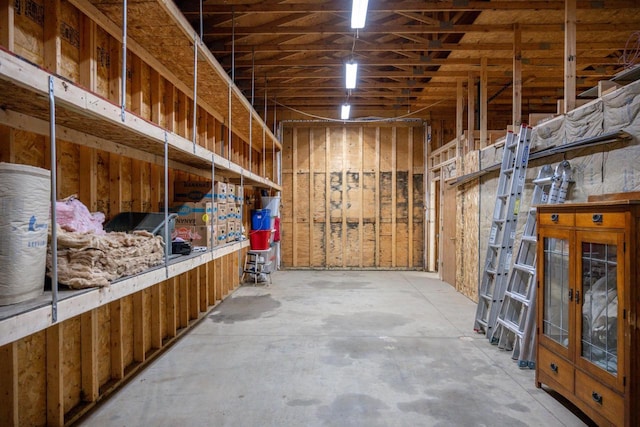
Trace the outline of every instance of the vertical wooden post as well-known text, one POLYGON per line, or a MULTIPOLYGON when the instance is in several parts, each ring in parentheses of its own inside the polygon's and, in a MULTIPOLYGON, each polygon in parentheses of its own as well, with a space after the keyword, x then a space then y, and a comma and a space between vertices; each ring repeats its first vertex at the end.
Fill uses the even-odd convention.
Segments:
POLYGON ((358 238, 359 244, 359 267, 364 267, 364 194, 364 165, 365 161, 364 148, 364 130, 363 126, 359 126, 358 140, 359 152, 360 156, 358 173, 359 179, 359 201, 360 205, 359 214, 359 227, 358 225, 359 234, 358 238))
POLYGON ((88 402, 92 402, 96 401, 99 395, 98 366, 98 313, 96 308, 81 315, 81 364, 82 388, 84 400, 88 402))
POLYGON ((133 294, 133 354, 134 361, 139 362, 145 362, 146 354, 145 344, 147 331, 144 316, 146 301, 145 291, 141 290, 133 294))
POLYGON ((61 24, 61 11, 60 0, 44 0, 44 68, 55 74, 59 74, 61 65, 61 41, 59 33, 59 29, 61 24))
POLYGON ((184 273, 179 276, 179 327, 182 328, 187 327, 189 323, 189 277, 188 273, 184 273))
POLYGON ((315 173, 314 156, 314 139, 315 137, 313 128, 311 128, 309 135, 309 266, 314 266, 314 242, 315 214, 314 210, 315 186, 315 173))
POLYGON ((564 59, 564 109, 563 114, 575 109, 576 104, 576 57, 577 53, 576 48, 576 0, 565 0, 565 42, 564 50, 565 54, 564 59))
POLYGON ((341 145, 342 149, 342 164, 341 168, 342 180, 342 188, 341 219, 342 230, 341 237, 342 261, 342 268, 346 267, 348 253, 346 244, 347 240, 347 217, 346 219, 347 211, 347 169, 348 165, 347 158, 347 131, 346 126, 343 128, 341 145))
POLYGON ((162 78, 157 70, 151 68, 150 73, 150 83, 151 87, 150 92, 151 114, 151 121, 160 126, 165 126, 165 121, 163 115, 163 103, 164 105, 162 89, 162 78))
POLYGON ((109 216, 112 217, 121 212, 122 203, 121 164, 121 156, 110 152, 109 157, 109 167, 110 187, 109 185, 110 209, 109 216))
POLYGON ((297 223, 298 221, 296 205, 298 188, 297 183, 297 177, 298 173, 297 164, 297 140, 298 128, 293 128, 292 131, 292 188, 291 192, 292 232, 292 250, 293 258, 292 263, 294 268, 298 266, 298 247, 297 243, 298 237, 298 228, 297 223))
POLYGON ((375 224, 375 267, 380 267, 380 255, 381 251, 380 242, 380 237, 381 233, 380 228, 382 224, 381 219, 381 214, 380 210, 381 206, 380 193, 380 166, 381 168, 380 159, 380 127, 376 127, 375 142, 375 166, 375 210, 376 210, 374 218, 375 224))
POLYGON ((392 267, 397 267, 397 127, 392 127, 392 154, 391 165, 392 169, 391 180, 392 184, 391 195, 392 193, 391 211, 392 219, 391 217, 392 261, 392 267))
POLYGON ((488 79, 487 60, 486 56, 481 57, 480 92, 480 148, 485 148, 487 145, 487 130, 488 108, 488 79))
POLYGON ((222 300, 224 296, 223 279, 224 281, 224 267, 222 262, 222 258, 216 258, 215 261, 215 281, 216 303, 222 300))
POLYGON ((151 326, 150 330, 151 338, 151 347, 155 349, 160 349, 162 346, 162 325, 164 320, 163 316, 162 299, 161 295, 162 289, 166 282, 161 282, 151 287, 151 299, 150 303, 151 315, 151 326))
POLYGON ((325 248, 325 264, 329 265, 330 254, 331 224, 331 216, 330 211, 331 207, 329 202, 331 195, 331 182, 330 184, 331 176, 330 170, 331 166, 330 164, 331 146, 331 136, 329 128, 325 128, 325 133, 325 185, 325 199, 328 201, 325 204, 325 240, 324 244, 325 248))
POLYGON ((463 84, 463 80, 458 78, 457 83, 456 106, 456 132, 457 146, 458 150, 462 149, 461 144, 463 133, 463 121, 464 105, 463 84))
POLYGON ((467 124, 467 128, 469 131, 469 138, 467 142, 469 151, 476 149, 475 144, 475 137, 474 132, 476 125, 475 126, 476 103, 475 80, 475 75, 473 72, 469 72, 468 78, 467 89, 467 103, 468 107, 467 124))
POLYGON ((208 292, 208 306, 212 306, 216 304, 216 297, 215 274, 215 261, 213 260, 207 264, 208 276, 207 282, 208 292))
POLYGON ((166 313, 167 331, 167 335, 170 339, 177 335, 177 327, 178 329, 177 320, 177 288, 179 280, 177 276, 166 280, 167 291, 166 296, 166 313))
POLYGON ((0 347, 0 420, 6 420, 7 426, 19 426, 19 412, 18 389, 18 349, 17 342, 13 342, 0 347))
POLYGON ((14 129, 0 125, 0 161, 5 162, 11 163, 15 163, 15 144, 14 129))
POLYGON ((199 276, 199 312, 206 312, 210 304, 209 301, 209 273, 208 264, 205 264, 198 267, 197 272, 199 276))
POLYGON ((85 15, 81 14, 81 20, 80 55, 79 74, 80 83, 90 91, 96 91, 96 86, 97 71, 96 64, 96 23, 85 15))
POLYGON ((110 303, 110 318, 111 332, 110 336, 111 342, 111 373, 112 379, 117 380, 124 378, 124 357, 123 334, 123 325, 122 300, 120 299, 110 303))
POLYGON ((408 162, 408 201, 407 216, 408 238, 408 268, 413 268, 414 251, 413 232, 414 225, 413 214, 413 191, 414 187, 413 179, 414 169, 413 171, 414 151, 414 127, 410 127, 408 130, 408 151, 409 155, 408 162))
POLYGON ((64 426, 64 385, 62 359, 63 343, 63 333, 61 324, 57 323, 46 329, 46 391, 47 407, 47 425, 52 426, 64 426))
POLYGON ((14 17, 15 15, 14 8, 15 0, 0 0, 0 45, 4 46, 10 51, 14 51, 15 35, 14 37, 15 31, 14 17))
POLYGON ((194 268, 187 273, 189 282, 188 286, 189 290, 189 320, 197 319, 199 315, 200 301, 200 278, 198 270, 200 268, 194 268))
POLYGON ((514 130, 520 126, 522 119, 522 62, 521 39, 521 31, 519 23, 514 23, 513 58, 513 72, 512 115, 512 123, 514 130))

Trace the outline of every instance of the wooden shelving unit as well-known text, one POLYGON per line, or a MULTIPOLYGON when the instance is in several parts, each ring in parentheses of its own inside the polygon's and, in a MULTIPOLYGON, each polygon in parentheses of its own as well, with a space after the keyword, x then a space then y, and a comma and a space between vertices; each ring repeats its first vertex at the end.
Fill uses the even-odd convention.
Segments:
MULTIPOLYGON (((259 190, 280 191, 277 160, 282 146, 218 63, 171 1, 127 1, 127 19, 123 20, 123 2, 73 0, 0 0, 0 161, 29 164, 58 171, 57 199, 76 193, 91 211, 102 210, 109 217, 127 210, 155 211, 172 197, 174 180, 220 180, 244 184, 245 193, 259 190), (51 141, 51 105, 55 110, 55 141, 51 141), (59 156, 51 161, 46 156, 54 142, 59 156)), ((138 275, 121 279, 104 288, 46 291, 40 298, 0 308, 0 417, 4 425, 65 425, 75 421, 191 327, 240 284, 241 262, 249 246, 247 239, 178 258, 138 275)))

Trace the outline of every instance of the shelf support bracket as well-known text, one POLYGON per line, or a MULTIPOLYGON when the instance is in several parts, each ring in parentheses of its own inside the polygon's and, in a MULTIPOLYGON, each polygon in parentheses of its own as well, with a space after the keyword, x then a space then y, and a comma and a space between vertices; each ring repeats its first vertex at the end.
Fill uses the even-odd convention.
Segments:
POLYGON ((126 86, 127 72, 127 0, 123 0, 123 19, 122 42, 122 59, 121 82, 121 119, 123 123, 125 120, 126 86))
POLYGON ((51 223, 52 241, 51 245, 52 259, 52 275, 51 279, 52 287, 52 322, 56 324, 57 320, 58 284, 58 271, 57 266, 58 260, 57 249, 57 230, 56 226, 57 222, 56 207, 57 183, 57 164, 56 160, 57 156, 56 147, 56 131, 55 126, 56 120, 55 115, 54 76, 49 76, 49 90, 50 112, 50 146, 51 168, 51 223))

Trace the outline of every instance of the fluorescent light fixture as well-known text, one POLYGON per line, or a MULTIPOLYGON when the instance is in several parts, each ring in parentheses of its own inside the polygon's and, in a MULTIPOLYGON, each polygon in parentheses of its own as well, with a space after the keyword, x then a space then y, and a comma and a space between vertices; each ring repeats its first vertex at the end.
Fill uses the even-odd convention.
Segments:
POLYGON ((344 120, 348 120, 350 115, 350 105, 348 104, 343 104, 341 107, 341 119, 344 120))
POLYGON ((346 88, 349 89, 355 89, 356 87, 357 73, 358 64, 354 62, 348 62, 350 63, 346 63, 346 88))
POLYGON ((351 28, 356 29, 364 28, 365 24, 367 10, 368 4, 368 0, 353 0, 352 12, 351 23, 351 28))

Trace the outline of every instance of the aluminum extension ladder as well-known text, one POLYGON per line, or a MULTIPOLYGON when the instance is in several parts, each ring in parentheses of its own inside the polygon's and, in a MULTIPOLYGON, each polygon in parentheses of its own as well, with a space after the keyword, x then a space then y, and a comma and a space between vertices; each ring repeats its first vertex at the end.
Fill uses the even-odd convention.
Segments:
POLYGON ((482 277, 479 288, 479 299, 475 319, 474 328, 476 332, 483 333, 490 339, 493 333, 501 303, 506 289, 507 277, 511 263, 521 196, 523 190, 528 159, 531 130, 527 125, 522 125, 517 136, 512 132, 507 133, 503 154, 498 184, 497 193, 482 277))
POLYGON ((564 203, 568 188, 572 180, 571 166, 568 161, 563 161, 556 168, 554 174, 550 165, 543 166, 539 172, 538 176, 533 182, 535 186, 528 215, 520 242, 517 256, 509 275, 507 288, 491 341, 500 348, 507 350, 512 350, 512 358, 517 359, 520 368, 535 368, 535 319, 537 236, 536 228, 537 221, 535 205, 564 203))

